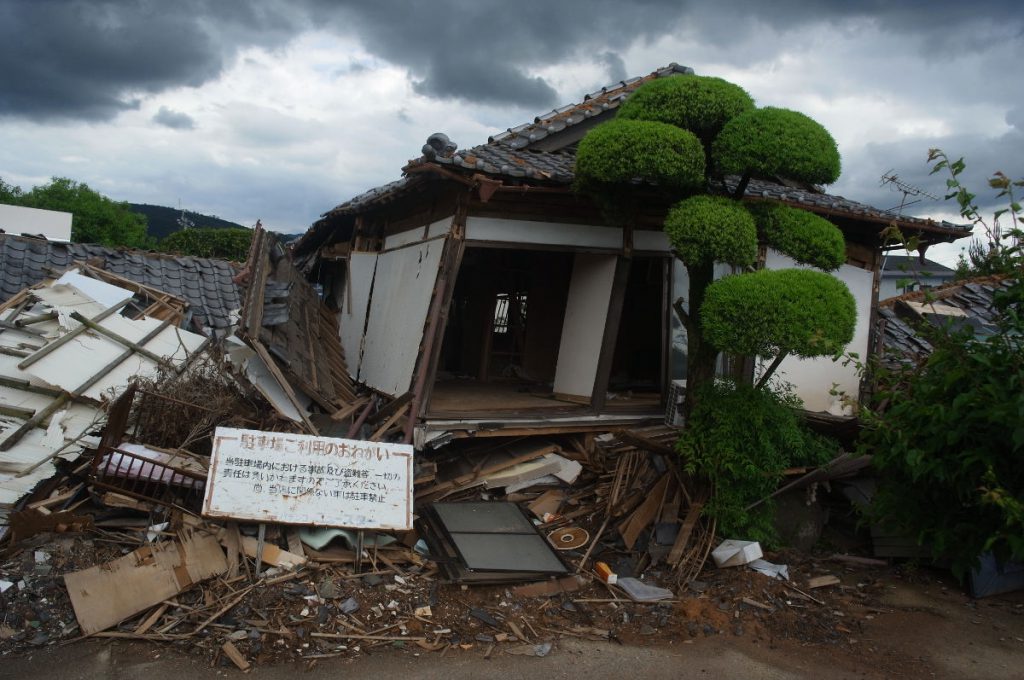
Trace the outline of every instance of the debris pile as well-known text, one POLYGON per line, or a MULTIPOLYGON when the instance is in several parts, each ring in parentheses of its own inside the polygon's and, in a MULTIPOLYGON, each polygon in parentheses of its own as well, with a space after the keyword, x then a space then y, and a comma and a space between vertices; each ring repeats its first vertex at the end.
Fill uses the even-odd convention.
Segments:
POLYGON ((90 637, 141 639, 203 650, 216 662, 247 669, 256 663, 350 655, 389 645, 417 652, 480 648, 543 657, 561 637, 629 641, 717 634, 741 627, 754 631, 820 606, 813 625, 835 632, 839 625, 819 614, 838 606, 808 592, 818 585, 848 589, 832 579, 816 580, 804 590, 753 571, 721 571, 696 581, 715 543, 715 525, 700 514, 710 489, 680 469, 673 447, 677 432, 664 424, 596 432, 454 440, 414 455, 411 442, 412 395, 389 399, 352 385, 337 334, 337 321, 271 236, 257 229, 249 261, 236 279, 245 289, 236 332, 213 340, 187 330, 188 302, 83 265, 25 291, 0 307, 0 630, 0 652, 90 637))

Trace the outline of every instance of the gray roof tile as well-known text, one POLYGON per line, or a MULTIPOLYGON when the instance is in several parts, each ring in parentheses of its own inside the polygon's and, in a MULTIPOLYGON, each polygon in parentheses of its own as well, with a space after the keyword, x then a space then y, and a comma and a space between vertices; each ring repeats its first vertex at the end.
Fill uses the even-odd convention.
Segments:
POLYGON ((185 299, 195 317, 216 328, 228 327, 230 313, 240 307, 240 292, 232 280, 237 271, 229 262, 207 258, 180 258, 154 253, 113 249, 91 244, 71 244, 0 234, 0 301, 6 300, 18 292, 68 268, 73 262, 101 257, 104 270, 185 299))

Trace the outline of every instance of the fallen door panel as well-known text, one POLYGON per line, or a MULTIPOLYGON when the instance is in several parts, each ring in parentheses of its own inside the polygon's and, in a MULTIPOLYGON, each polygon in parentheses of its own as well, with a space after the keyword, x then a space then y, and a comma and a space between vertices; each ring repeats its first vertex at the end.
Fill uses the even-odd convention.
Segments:
POLYGON ((593 391, 616 266, 617 256, 610 255, 576 254, 574 258, 573 268, 554 382, 554 391, 556 395, 574 396, 589 401, 593 391))
POLYGON ((438 239, 380 254, 377 258, 377 263, 359 372, 360 380, 384 393, 395 396, 408 392, 411 385, 424 327, 446 240, 438 239))
POLYGON ((349 269, 347 284, 350 288, 343 294, 343 308, 339 316, 339 333, 351 377, 355 378, 359 377, 363 339, 377 259, 377 253, 353 252, 350 256, 348 265, 349 269))

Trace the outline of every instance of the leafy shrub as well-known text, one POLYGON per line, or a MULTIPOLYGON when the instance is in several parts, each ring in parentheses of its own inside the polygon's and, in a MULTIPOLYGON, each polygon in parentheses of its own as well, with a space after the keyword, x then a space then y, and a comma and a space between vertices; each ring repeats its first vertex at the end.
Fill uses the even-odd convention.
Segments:
POLYGON ((838 179, 840 172, 840 158, 835 141, 825 128, 809 117, 799 112, 778 108, 766 107, 741 114, 728 122, 713 143, 713 154, 718 172, 724 174, 778 176, 814 184, 830 184, 838 179))
POLYGON ((799 262, 827 271, 837 270, 846 260, 845 242, 841 231, 829 221, 813 213, 776 203, 759 202, 747 206, 754 218, 759 232, 767 244, 799 262))
POLYGON ((78 243, 93 243, 113 247, 145 248, 152 244, 147 234, 146 218, 131 211, 127 203, 115 201, 90 188, 87 184, 66 178, 54 177, 49 183, 37 186, 25 193, 18 187, 6 184, 0 179, 0 200, 21 206, 72 213, 72 241, 78 243))
POLYGON ((852 340, 856 318, 856 305, 853 297, 843 282, 826 273, 801 269, 761 270, 753 273, 729 276, 714 282, 708 287, 702 309, 704 337, 721 350, 744 355, 767 356, 784 353, 805 357, 837 354, 852 340))
POLYGON ((949 559, 954 573, 962 579, 983 553, 991 551, 999 560, 1024 560, 1024 277, 1018 265, 1014 286, 997 300, 999 332, 985 339, 976 339, 969 328, 954 333, 944 328, 922 328, 934 350, 924 362, 891 373, 876 371, 876 402, 889 405, 883 413, 867 412, 867 427, 861 438, 861 450, 872 455, 880 482, 868 514, 872 520, 912 536, 937 558, 949 559))
POLYGON ((690 264, 705 261, 718 261, 740 266, 753 265, 757 256, 757 234, 754 220, 739 202, 727 198, 698 195, 679 202, 668 213, 664 227, 672 246, 685 263, 690 264))
POLYGON ((576 160, 577 187, 586 190, 600 190, 602 185, 632 182, 637 179, 679 190, 695 189, 704 183, 705 159, 703 148, 698 140, 692 133, 664 123, 616 119, 593 128, 579 143, 576 160))
POLYGON ((621 118, 662 122, 688 130, 703 139, 712 139, 729 120, 742 113, 754 109, 753 99, 741 87, 719 78, 690 75, 681 75, 651 80, 637 88, 620 107, 617 116, 621 118))
POLYGON ((719 535, 760 541, 769 547, 778 543, 773 523, 774 505, 770 500, 749 511, 746 507, 774 493, 787 467, 822 464, 836 454, 836 444, 807 430, 794 409, 801 405, 798 398, 748 386, 717 383, 706 387, 682 433, 677 448, 689 473, 701 475, 712 483, 714 492, 704 510, 707 515, 717 519, 719 535))
POLYGON ((186 228, 171 234, 160 243, 159 250, 176 254, 225 259, 242 263, 247 258, 253 232, 248 229, 227 228, 223 229, 201 228, 186 228))

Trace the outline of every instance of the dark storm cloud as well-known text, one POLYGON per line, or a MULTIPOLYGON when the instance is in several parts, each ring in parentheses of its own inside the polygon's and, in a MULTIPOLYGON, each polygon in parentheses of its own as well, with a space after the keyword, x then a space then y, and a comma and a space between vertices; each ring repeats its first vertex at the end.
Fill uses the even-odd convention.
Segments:
MULTIPOLYGON (((761 25, 787 35, 824 22, 838 28, 847 19, 870 19, 881 29, 911 39, 933 59, 955 59, 958 53, 983 50, 995 40, 1021 40, 1022 15, 1011 3, 990 1, 969 3, 865 0, 839 3, 786 0, 777 3, 743 2, 712 5, 665 0, 564 0, 558 3, 525 2, 516 4, 462 0, 401 3, 321 0, 265 0, 206 2, 199 0, 5 0, 0 6, 0 114, 36 118, 108 119, 137 104, 138 97, 175 87, 198 86, 219 76, 243 47, 277 48, 310 27, 358 37, 366 51, 408 70, 418 92, 431 97, 464 99, 483 103, 543 107, 560 104, 552 86, 530 72, 566 59, 588 60, 604 66, 617 78, 622 72, 617 54, 635 42, 649 42, 685 29, 728 50, 737 63, 744 58, 743 37, 761 25)), ((776 50, 792 46, 780 39, 776 50)))
POLYGON ((600 60, 607 69, 608 82, 611 83, 625 80, 631 76, 627 71, 626 64, 620 55, 614 52, 609 51, 600 55, 600 60))
POLYGON ((931 175, 931 165, 927 163, 928 149, 940 148, 953 160, 963 157, 967 168, 958 178, 976 197, 975 201, 985 217, 989 217, 996 208, 1005 207, 1005 199, 996 198, 997 191, 990 189, 986 180, 999 170, 1013 179, 1024 179, 1024 130, 1012 129, 1002 134, 989 138, 978 135, 953 135, 937 137, 913 137, 886 144, 869 144, 844 160, 844 166, 856 169, 845 174, 829 192, 844 194, 883 209, 899 206, 904 196, 889 184, 883 184, 880 177, 887 172, 895 173, 905 183, 937 198, 933 199, 925 195, 911 196, 906 200, 916 202, 908 207, 907 214, 925 214, 938 211, 957 213, 958 208, 954 201, 943 201, 947 190, 945 183, 950 174, 944 170, 931 175))
POLYGON ((168 128, 179 130, 185 130, 194 129, 195 125, 194 119, 188 114, 170 109, 163 105, 153 117, 153 121, 168 128))

